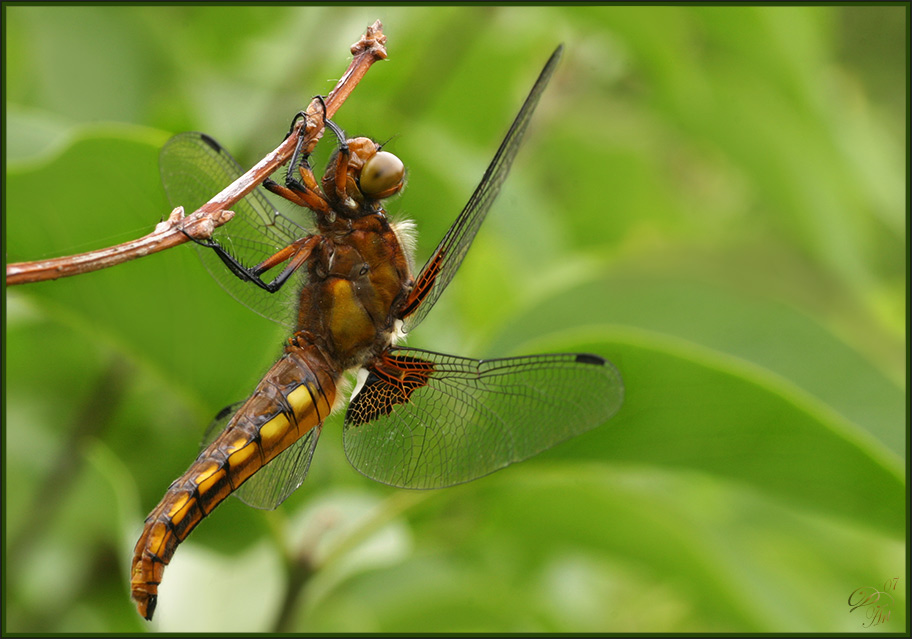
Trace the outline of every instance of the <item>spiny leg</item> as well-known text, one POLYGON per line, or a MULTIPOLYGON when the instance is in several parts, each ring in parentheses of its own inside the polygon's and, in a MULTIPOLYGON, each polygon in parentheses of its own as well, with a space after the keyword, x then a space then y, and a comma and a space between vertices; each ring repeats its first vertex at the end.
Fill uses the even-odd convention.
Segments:
MULTIPOLYGON (((328 213, 331 209, 320 189, 308 161, 310 155, 303 151, 305 136, 301 135, 298 140, 294 151, 289 161, 284 187, 271 179, 264 180, 263 185, 267 190, 296 204, 319 212, 328 213), (300 176, 300 181, 295 175, 296 171, 300 176)), ((335 134, 338 128, 326 119, 326 107, 322 96, 316 96, 323 109, 324 127, 329 125, 335 134)), ((309 116, 306 111, 300 111, 293 118, 286 139, 292 133, 299 118, 307 119, 309 116)))
POLYGON ((316 246, 324 239, 318 235, 311 235, 297 240, 258 264, 251 267, 247 267, 215 240, 202 240, 194 238, 182 230, 184 234, 196 243, 213 250, 232 273, 240 279, 251 283, 271 293, 277 293, 295 271, 306 263, 316 246), (270 282, 263 282, 261 275, 286 261, 288 265, 270 282))

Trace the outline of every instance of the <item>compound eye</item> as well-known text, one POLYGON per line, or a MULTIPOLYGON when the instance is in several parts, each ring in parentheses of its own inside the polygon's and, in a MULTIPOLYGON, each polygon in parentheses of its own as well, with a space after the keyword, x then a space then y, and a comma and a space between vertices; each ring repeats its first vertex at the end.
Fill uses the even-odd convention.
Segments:
POLYGON ((402 188, 405 171, 403 162, 396 156, 388 152, 380 151, 368 160, 363 167, 360 175, 359 184, 361 192, 366 196, 373 199, 380 199, 388 197, 396 193, 402 188))

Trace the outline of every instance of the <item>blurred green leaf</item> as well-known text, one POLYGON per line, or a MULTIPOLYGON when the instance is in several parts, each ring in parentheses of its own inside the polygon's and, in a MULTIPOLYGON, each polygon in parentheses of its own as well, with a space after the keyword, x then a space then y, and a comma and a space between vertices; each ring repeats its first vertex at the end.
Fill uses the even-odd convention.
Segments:
POLYGON ((905 456, 905 439, 902 425, 906 407, 902 389, 893 384, 878 368, 811 318, 789 305, 754 294, 749 295, 720 286, 670 275, 655 276, 639 268, 562 290, 524 310, 520 318, 511 318, 509 330, 494 338, 491 350, 496 353, 512 353, 528 350, 537 336, 589 327, 601 323, 639 328, 674 337, 741 359, 784 379, 818 400, 820 409, 837 411, 845 419, 870 432, 892 451, 896 463, 905 456))

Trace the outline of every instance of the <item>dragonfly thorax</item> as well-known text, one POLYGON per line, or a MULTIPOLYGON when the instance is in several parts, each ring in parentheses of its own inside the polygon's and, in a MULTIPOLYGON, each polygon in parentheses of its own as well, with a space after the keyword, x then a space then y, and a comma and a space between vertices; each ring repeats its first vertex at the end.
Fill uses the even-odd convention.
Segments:
POLYGON ((407 257, 394 230, 381 210, 376 214, 348 220, 343 231, 324 233, 320 249, 310 258, 308 283, 301 292, 298 329, 322 337, 329 355, 345 369, 361 365, 390 346, 400 303, 408 293, 412 279, 407 257))

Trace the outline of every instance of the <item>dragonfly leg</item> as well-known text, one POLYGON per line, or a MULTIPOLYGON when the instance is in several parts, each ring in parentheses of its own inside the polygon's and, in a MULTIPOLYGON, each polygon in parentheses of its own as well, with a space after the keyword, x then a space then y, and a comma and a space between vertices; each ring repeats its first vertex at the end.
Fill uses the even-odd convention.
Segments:
MULTIPOLYGON (((309 165, 308 159, 310 154, 303 149, 306 136, 301 135, 298 139, 293 153, 290 159, 286 176, 286 186, 293 190, 304 190, 304 187, 315 193, 319 193, 316 182, 309 165), (305 184, 299 182, 295 174, 296 169, 300 174, 305 184)), ((309 116, 306 111, 300 111, 293 117, 288 136, 292 133, 299 118, 304 118, 305 122, 309 116)), ((322 115, 325 128, 326 118, 326 106, 323 97, 318 95, 316 98, 322 107, 322 115)))
POLYGON ((348 170, 350 155, 350 150, 344 132, 334 123, 326 119, 325 124, 335 135, 339 141, 338 158, 335 167, 335 173, 332 184, 335 192, 334 196, 343 202, 349 199, 347 191, 348 170))
MULTIPOLYGON (((319 212, 328 213, 331 209, 318 185, 308 161, 309 153, 304 153, 303 146, 306 138, 302 135, 298 140, 294 151, 290 159, 286 175, 285 186, 280 185, 270 178, 263 182, 263 186, 273 193, 300 205, 319 212), (300 179, 295 175, 296 171, 300 175, 300 179)), ((309 116, 306 111, 300 111, 293 117, 286 139, 294 131, 297 121, 301 118, 306 120, 309 116)), ((326 106, 322 96, 316 96, 323 109, 324 127, 329 121, 325 118, 326 106)), ((334 134, 337 128, 332 124, 334 134)))
POLYGON ((293 179, 286 180, 287 186, 283 186, 271 179, 263 181, 263 187, 271 192, 300 206, 306 207, 319 212, 326 213, 330 212, 330 206, 319 190, 308 187, 307 182, 313 181, 315 188, 317 184, 309 167, 301 166, 299 170, 304 179, 304 183, 293 179))
MULTIPOLYGON (((309 116, 307 112, 302 110, 295 114, 291 122, 288 133, 285 136, 285 140, 293 133, 298 120, 300 119, 307 120, 309 116)), ((320 97, 321 104, 323 102, 322 97, 320 97)), ((325 112, 325 103, 323 103, 324 109, 325 112)))
POLYGON ((247 267, 215 240, 201 240, 194 238, 182 230, 184 234, 196 243, 202 246, 213 250, 232 273, 240 279, 251 283, 271 293, 277 292, 295 271, 307 262, 314 249, 322 241, 322 237, 317 235, 308 236, 295 241, 265 260, 254 266, 247 267), (261 276, 266 272, 288 260, 287 266, 270 282, 264 282, 261 276))
MULTIPOLYGON (((297 112, 293 118, 288 132, 285 137, 286 139, 293 133, 298 120, 302 119, 306 121, 310 116, 307 111, 303 110, 297 112)), ((318 101, 322 108, 322 114, 324 122, 326 122, 326 106, 324 96, 318 95, 313 97, 318 101)), ((302 145, 300 138, 292 159, 295 159, 300 152, 302 145)))

